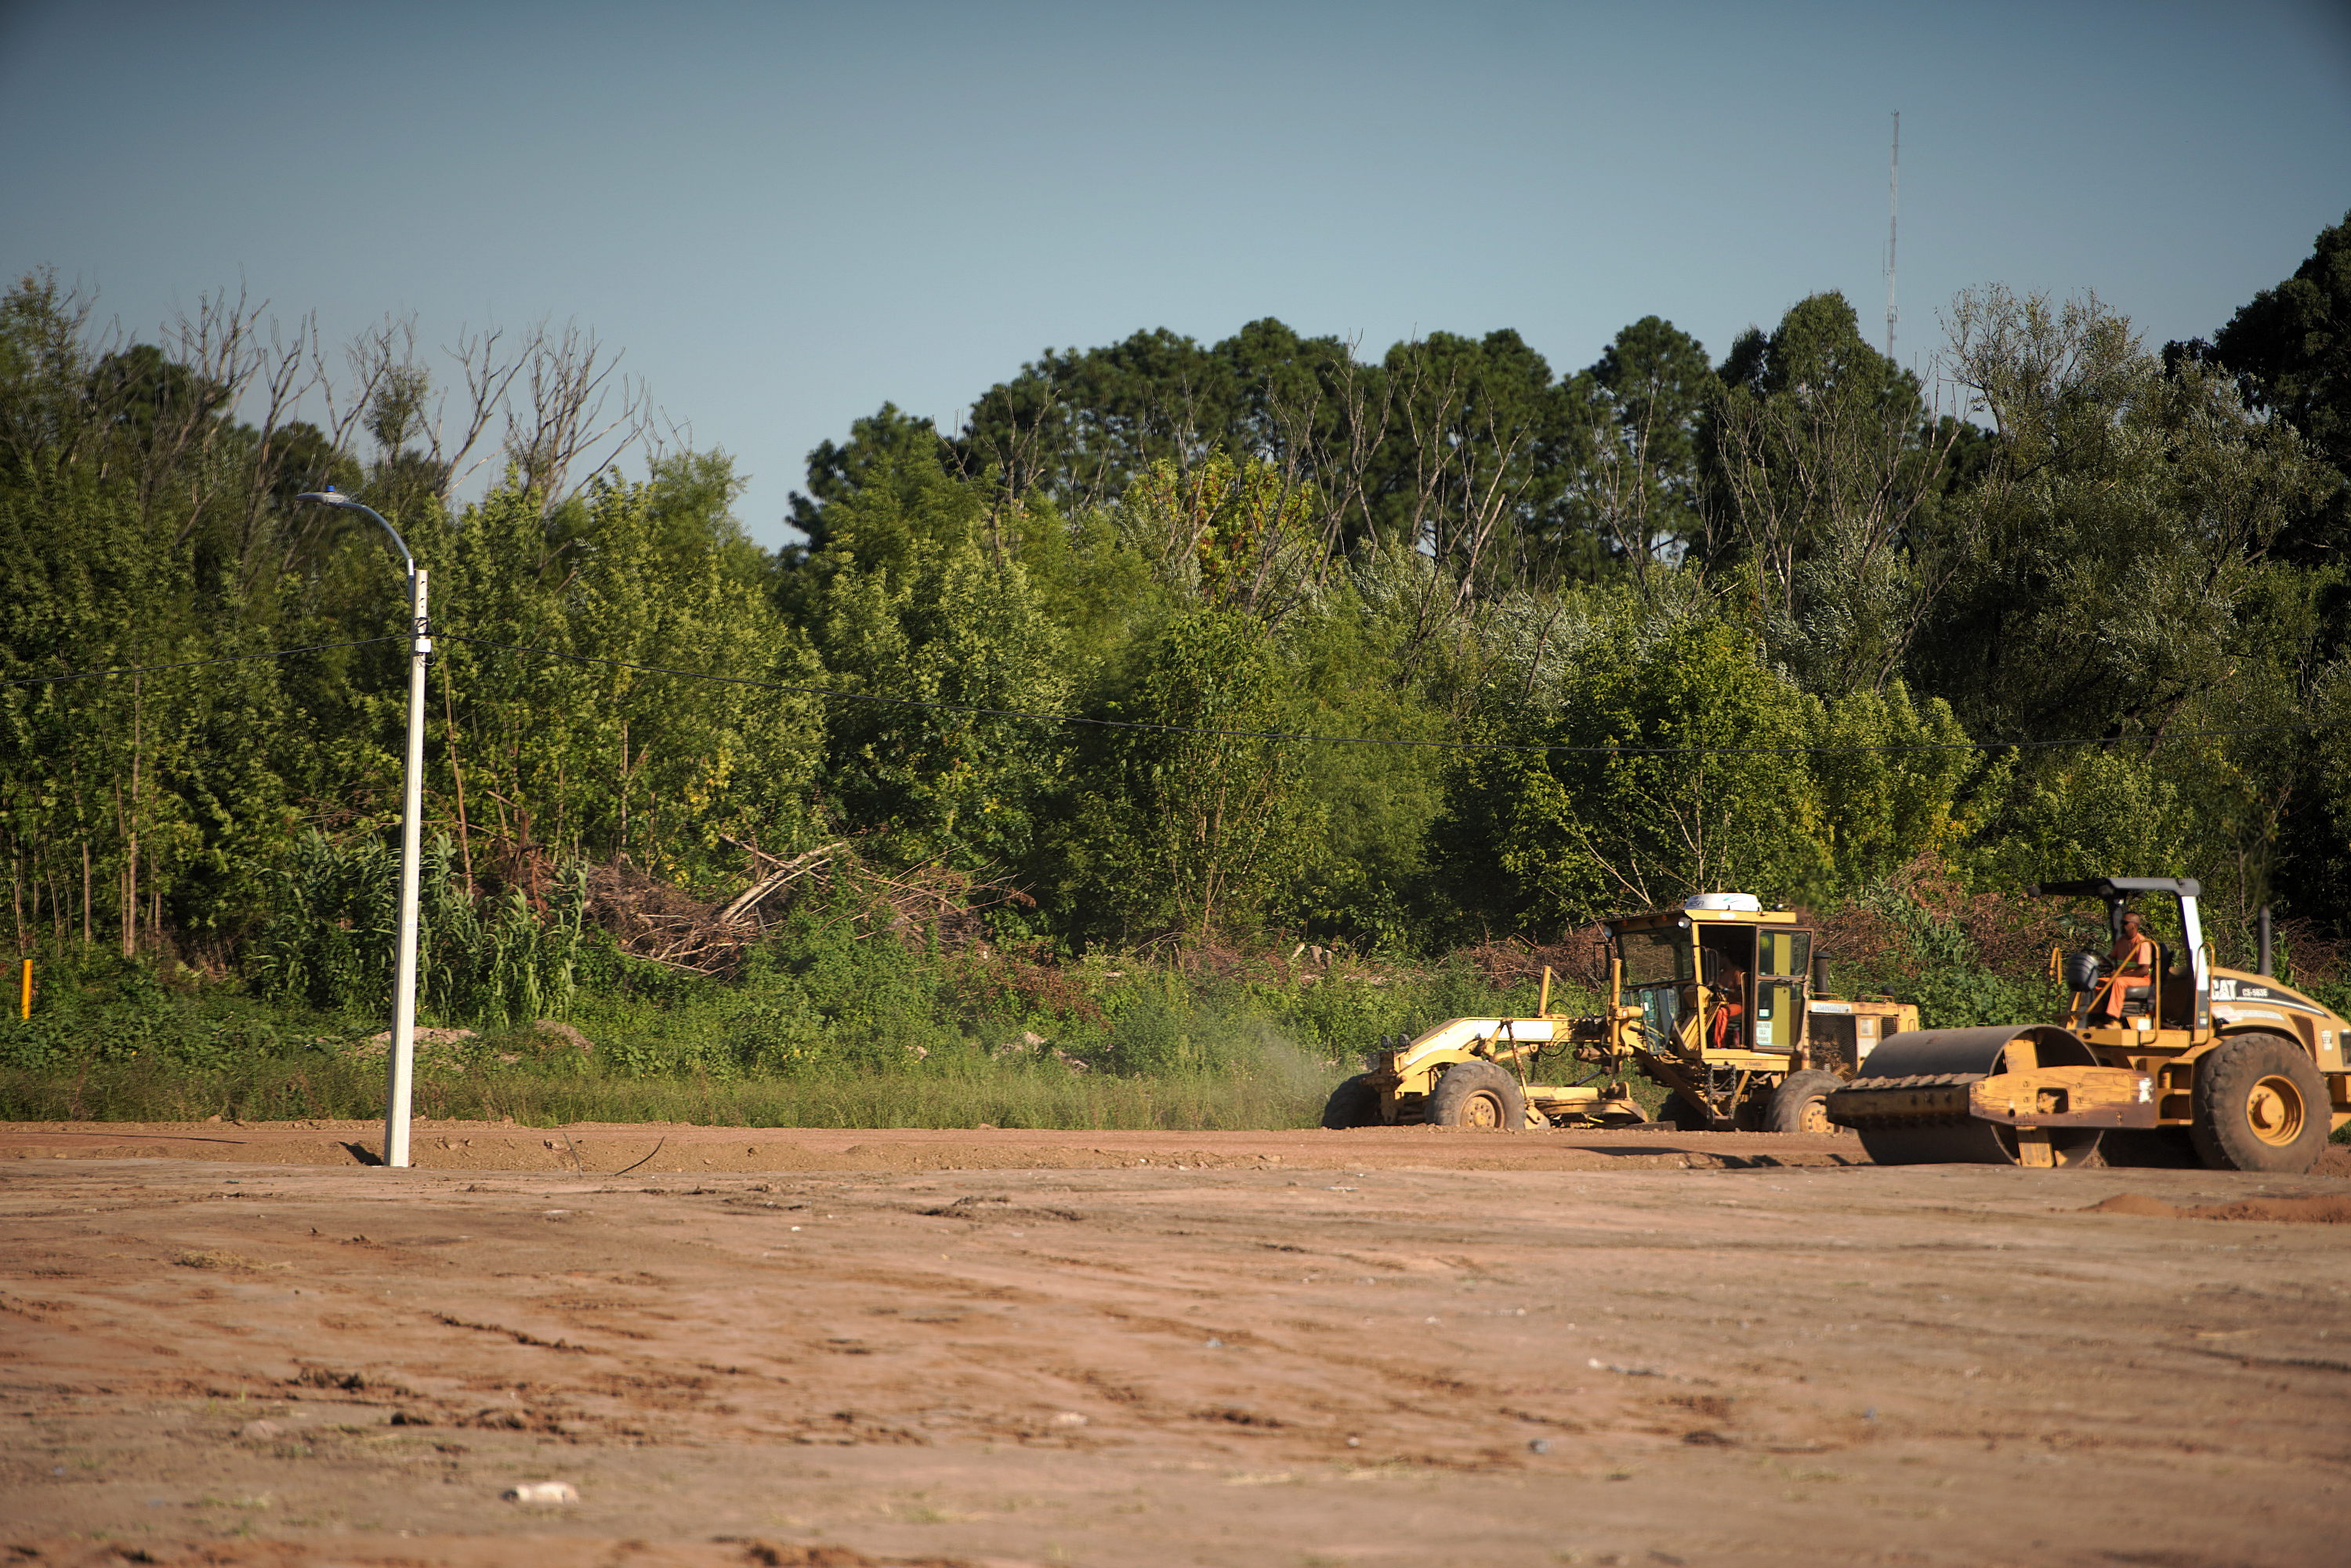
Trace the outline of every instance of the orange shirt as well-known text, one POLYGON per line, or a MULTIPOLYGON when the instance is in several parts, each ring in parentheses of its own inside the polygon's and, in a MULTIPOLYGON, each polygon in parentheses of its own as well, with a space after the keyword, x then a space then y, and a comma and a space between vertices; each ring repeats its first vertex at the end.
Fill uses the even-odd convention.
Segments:
POLYGON ((2110 951, 2109 962, 2113 974, 2132 977, 2150 977, 2158 957, 2157 943, 2142 933, 2135 938, 2127 936, 2116 939, 2110 951))

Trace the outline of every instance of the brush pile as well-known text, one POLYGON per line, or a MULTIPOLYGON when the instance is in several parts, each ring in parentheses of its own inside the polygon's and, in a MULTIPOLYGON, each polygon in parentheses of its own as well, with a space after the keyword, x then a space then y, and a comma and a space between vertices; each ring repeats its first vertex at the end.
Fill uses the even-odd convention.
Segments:
POLYGON ((1033 904, 1029 896, 1010 884, 930 864, 894 873, 882 872, 862 860, 845 840, 782 858, 750 844, 728 841, 747 854, 746 886, 725 898, 705 900, 651 874, 623 858, 587 871, 588 917, 630 956, 712 977, 732 977, 746 954, 768 928, 799 906, 822 909, 826 919, 851 924, 860 940, 879 933, 953 954, 984 944, 983 910, 1008 904, 1033 904))
POLYGON ((1559 942, 1546 945, 1516 940, 1485 943, 1464 951, 1463 955, 1497 990, 1522 983, 1539 983, 1544 968, 1552 969, 1555 981, 1596 993, 1605 990, 1612 950, 1606 928, 1595 922, 1565 934, 1559 942))

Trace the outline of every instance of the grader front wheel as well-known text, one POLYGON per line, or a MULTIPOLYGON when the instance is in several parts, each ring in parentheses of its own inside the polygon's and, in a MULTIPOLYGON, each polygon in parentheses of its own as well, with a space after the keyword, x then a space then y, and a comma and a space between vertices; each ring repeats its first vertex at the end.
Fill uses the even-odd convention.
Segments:
POLYGON ((1380 1124, 1383 1120, 1381 1096, 1364 1074, 1358 1074, 1343 1081, 1333 1089, 1326 1102, 1321 1124, 1324 1129, 1343 1130, 1380 1124))
POLYGON ((1486 1130, 1520 1131, 1526 1124, 1526 1103, 1520 1086, 1510 1073, 1492 1061, 1474 1059, 1458 1061, 1447 1069, 1428 1099, 1426 1121, 1434 1124, 1486 1130))

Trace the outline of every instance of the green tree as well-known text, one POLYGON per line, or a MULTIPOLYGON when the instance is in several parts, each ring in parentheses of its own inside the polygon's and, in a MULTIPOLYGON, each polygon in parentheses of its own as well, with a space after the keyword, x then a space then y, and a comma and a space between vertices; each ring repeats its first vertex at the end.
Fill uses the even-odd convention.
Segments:
POLYGON ((1445 713, 1422 692, 1396 685, 1396 645, 1404 628, 1370 612, 1351 581, 1336 586, 1315 609, 1289 626, 1282 640, 1287 691, 1280 727, 1296 732, 1405 745, 1293 744, 1304 844, 1291 885, 1270 905, 1274 918, 1304 933, 1347 940, 1360 948, 1407 952, 1423 945, 1427 915, 1427 833, 1442 804, 1446 753, 1438 745, 1455 733, 1445 713))
POLYGON ((1961 298, 1954 312, 1955 369, 1999 437, 1974 488, 1960 499, 1980 548, 1918 637, 1913 677, 1946 694, 1970 731, 1999 741, 2107 737, 2109 755, 2094 761, 2067 747, 2039 753, 2020 765, 2018 804, 1994 829, 2027 854, 2076 862, 2095 846, 2181 865, 2209 883, 2213 925, 2226 936, 2264 902, 2277 865, 2278 828, 2307 764, 2307 746, 2283 735, 2201 736, 2199 732, 2294 724, 2326 659, 2325 581, 2275 558, 2275 544, 2326 480, 2292 426, 2248 411, 2234 382, 2207 365, 2163 362, 2144 351, 2126 320, 2092 298, 2064 305, 1991 288, 1961 298), (2129 811, 2149 826, 2137 837, 2116 828, 2060 828, 2054 811, 2129 811))
POLYGON ((1801 749, 1815 730, 1814 704, 1761 660, 1750 636, 1717 623, 1676 629, 1648 643, 1598 636, 1550 691, 1499 705, 1481 735, 1505 748, 1466 755, 1449 770, 1445 813, 1431 831, 1439 880, 1469 929, 1546 936, 1614 910, 1662 907, 1698 891, 1736 889, 1779 900, 1809 897, 1824 889, 1829 859, 1822 845, 1820 805, 1801 749))
POLYGON ((1845 895, 1887 879, 1920 856, 1942 862, 1956 860, 2004 795, 2009 769, 2005 761, 1987 766, 1942 698, 1917 701, 1898 678, 1881 692, 1861 689, 1833 697, 1814 708, 1804 760, 1819 803, 1819 832, 1834 876, 1834 892, 1845 895))
POLYGON ((1157 459, 1132 480, 1119 502, 1118 515, 1123 535, 1173 595, 1215 609, 1229 609, 1275 625, 1311 600, 1325 580, 1332 563, 1321 497, 1293 477, 1258 459, 1233 460, 1218 451, 1186 469, 1170 459, 1157 459))
POLYGON ((2320 233, 2311 254, 2288 278, 2241 307, 2211 342, 2168 345, 2167 361, 2206 358, 2236 375, 2250 408, 2283 418, 2305 437, 2316 455, 2332 467, 2335 481, 2288 527, 2277 543, 2283 555, 2309 566, 2335 562, 2351 541, 2351 215, 2320 233))
POLYGON ((1064 876, 1080 935, 1129 941, 1171 935, 1194 939, 1252 932, 1292 884, 1309 849, 1301 811, 1302 758, 1297 745, 1263 737, 1282 718, 1284 681, 1279 648, 1263 622, 1230 610, 1203 609, 1179 618, 1143 650, 1134 677, 1100 706, 1096 716, 1130 727, 1098 730, 1088 746, 1087 784, 1079 793, 1064 876))
MULTIPOLYGON (((538 896, 549 860, 624 853, 684 880, 705 873, 724 839, 789 841, 807 830, 803 802, 816 769, 824 717, 811 695, 729 681, 813 685, 821 674, 804 639, 779 622, 761 589, 733 569, 723 519, 708 519, 701 549, 686 551, 663 486, 602 478, 551 517, 537 494, 510 482, 468 510, 462 526, 434 540, 438 613, 453 630, 438 670, 443 692, 434 802, 464 843, 484 831, 502 881, 525 880, 538 896), (717 682, 647 673, 621 664, 662 665, 721 677, 717 682), (512 653, 511 647, 549 649, 556 657, 512 653)), ((464 868, 470 878, 486 874, 477 861, 464 868)))
POLYGON ((1659 568, 1676 563, 1703 538, 1703 497, 1698 440, 1704 417, 1721 392, 1701 344, 1654 315, 1623 329, 1599 361, 1570 384, 1566 395, 1589 430, 1590 464, 1571 476, 1573 513, 1591 550, 1625 567, 1646 589, 1659 568))
POLYGON ((831 703, 820 784, 840 825, 875 832, 883 855, 904 865, 937 858, 961 870, 1001 869, 1023 862, 1036 850, 1040 811, 1050 792, 1066 739, 1057 725, 971 709, 1059 714, 1074 685, 1061 638, 1019 558, 992 523, 990 487, 947 474, 934 451, 871 467, 855 491, 827 505, 827 544, 812 559, 807 625, 831 688, 898 701, 831 703))
POLYGON ((831 506, 854 498, 870 480, 922 462, 940 460, 943 441, 934 424, 885 402, 874 414, 853 422, 848 443, 821 442, 809 455, 806 465, 808 491, 791 496, 788 519, 804 537, 805 543, 785 549, 786 567, 802 565, 829 544, 831 528, 826 512, 831 506))
POLYGON ((1938 610, 1914 667, 1929 688, 1948 691, 1970 730, 2001 738, 2158 732, 2240 675, 2257 630, 2247 622, 2275 571, 2270 548, 2319 477, 2293 433, 2251 415, 2225 378, 2200 369, 2167 378, 2123 319, 2092 298, 2063 306, 1992 288, 1961 298, 1954 315, 1956 373, 2000 434, 1997 453, 1963 506, 1978 550, 1938 610))
POLYGON ((1944 471, 1959 434, 1955 423, 1928 421, 1917 382, 1862 340, 1854 310, 1840 294, 1813 295, 1791 308, 1768 340, 1750 330, 1734 347, 1721 371, 1725 388, 1706 430, 1718 527, 1708 546, 1712 566, 1735 577, 1749 613, 1775 654, 1816 693, 1883 686, 1900 672, 1919 617, 1970 554, 1968 540, 1944 538, 1936 516, 1944 471))

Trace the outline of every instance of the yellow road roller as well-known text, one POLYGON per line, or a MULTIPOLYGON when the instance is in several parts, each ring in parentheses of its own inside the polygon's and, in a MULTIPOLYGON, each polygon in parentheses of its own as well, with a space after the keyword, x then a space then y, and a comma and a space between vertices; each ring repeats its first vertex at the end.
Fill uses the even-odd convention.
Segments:
POLYGON ((2112 876, 2035 885, 2034 895, 2103 904, 2109 951, 2052 952, 2053 971, 2070 992, 2065 1016, 2055 1022, 1907 1031, 1884 1040, 1851 1080, 1824 1097, 1827 1118, 1855 1132, 1876 1164, 1985 1163, 2054 1168, 2087 1165, 2183 1165, 2292 1175, 2309 1171, 2335 1130, 2351 1121, 2351 1023, 2266 973, 2220 968, 2199 923, 2199 884, 2192 879, 2112 876))

